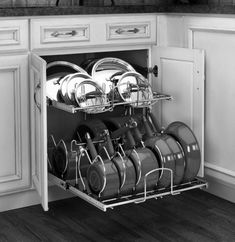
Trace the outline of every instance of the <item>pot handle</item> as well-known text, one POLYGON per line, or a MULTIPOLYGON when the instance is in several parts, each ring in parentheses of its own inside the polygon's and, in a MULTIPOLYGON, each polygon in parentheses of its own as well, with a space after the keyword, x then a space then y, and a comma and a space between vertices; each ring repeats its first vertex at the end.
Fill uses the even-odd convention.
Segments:
POLYGON ((86 132, 85 137, 87 144, 87 146, 89 150, 93 161, 95 160, 98 155, 98 154, 94 145, 92 141, 89 133, 87 133, 86 132))
POLYGON ((111 133, 111 137, 112 139, 116 139, 120 137, 124 134, 129 130, 129 127, 125 126, 127 127, 122 127, 116 130, 111 133))
POLYGON ((112 157, 115 153, 114 147, 113 146, 112 141, 110 137, 109 131, 106 129, 104 132, 104 137, 106 140, 106 148, 108 152, 109 156, 110 156, 112 157))
POLYGON ((148 138, 152 137, 153 135, 153 133, 150 126, 149 125, 148 121, 144 115, 143 118, 143 122, 146 133, 148 138))
POLYGON ((161 133, 161 129, 159 123, 157 119, 152 112, 148 112, 148 116, 153 125, 156 130, 157 133, 161 133))
POLYGON ((128 141, 131 148, 134 148, 136 145, 136 143, 133 137, 133 135, 132 135, 130 130, 129 129, 126 133, 126 136, 128 141))

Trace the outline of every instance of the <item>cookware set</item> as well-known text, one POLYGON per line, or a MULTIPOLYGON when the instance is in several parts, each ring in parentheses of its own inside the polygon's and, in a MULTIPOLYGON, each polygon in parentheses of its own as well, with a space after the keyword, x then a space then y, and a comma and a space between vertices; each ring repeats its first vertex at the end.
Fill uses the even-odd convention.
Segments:
POLYGON ((48 138, 48 164, 49 172, 64 181, 68 181, 77 189, 100 201, 108 201, 128 197, 134 197, 144 194, 145 199, 147 193, 157 192, 167 189, 172 191, 175 187, 192 182, 196 179, 201 163, 201 156, 199 146, 195 136, 190 128, 185 124, 179 121, 171 123, 166 129, 161 128, 156 117, 152 113, 150 107, 154 98, 154 93, 147 79, 139 73, 128 63, 120 59, 108 57, 100 59, 88 59, 82 63, 81 67, 71 63, 63 61, 52 62, 47 65, 47 97, 49 102, 56 102, 79 107, 84 113, 97 114, 112 110, 115 104, 122 104, 130 111, 139 108, 137 114, 125 113, 118 116, 109 115, 93 116, 78 123, 76 131, 70 142, 60 139, 57 143, 52 135, 48 138))
POLYGON ((79 179, 85 180, 87 185, 84 189, 89 191, 94 196, 101 200, 117 198, 121 196, 134 196, 135 194, 162 189, 168 188, 194 180, 200 168, 200 150, 196 139, 189 127, 180 122, 173 122, 164 130, 157 132, 153 131, 160 128, 153 126, 156 120, 153 115, 148 113, 147 116, 141 115, 106 118, 102 120, 98 119, 88 120, 79 124, 76 132, 80 136, 68 144, 62 140, 57 143, 53 140, 54 148, 50 148, 50 162, 51 172, 64 180, 72 180, 75 185, 79 179), (145 133, 140 132, 141 128, 145 133), (137 127, 141 125, 142 123, 143 127, 137 127))

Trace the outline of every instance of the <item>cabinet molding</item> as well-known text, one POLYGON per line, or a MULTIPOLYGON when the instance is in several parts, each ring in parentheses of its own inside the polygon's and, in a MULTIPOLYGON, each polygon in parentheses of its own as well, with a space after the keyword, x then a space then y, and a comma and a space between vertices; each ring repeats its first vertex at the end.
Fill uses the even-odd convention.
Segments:
POLYGON ((12 28, 0 28, 0 44, 1 46, 10 45, 19 45, 20 43, 20 38, 19 40, 20 32, 19 34, 20 30, 20 28, 19 27, 16 27, 12 28))
POLYGON ((24 51, 28 50, 29 45, 28 24, 28 19, 20 19, 16 20, 1 20, 0 23, 0 52, 5 52, 24 51))

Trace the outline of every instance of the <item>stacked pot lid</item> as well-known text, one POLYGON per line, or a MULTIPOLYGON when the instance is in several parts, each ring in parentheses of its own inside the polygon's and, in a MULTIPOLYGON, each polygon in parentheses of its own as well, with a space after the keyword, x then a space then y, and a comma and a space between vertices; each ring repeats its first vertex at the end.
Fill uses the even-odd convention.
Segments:
POLYGON ((46 88, 47 96, 50 100, 81 107, 83 111, 90 113, 98 113, 104 111, 115 102, 121 103, 124 102, 129 104, 134 107, 142 107, 147 106, 153 97, 152 90, 146 78, 136 71, 129 63, 117 58, 103 58, 101 59, 94 59, 85 61, 81 67, 72 63, 64 61, 58 61, 52 62, 47 65, 47 79, 46 88))

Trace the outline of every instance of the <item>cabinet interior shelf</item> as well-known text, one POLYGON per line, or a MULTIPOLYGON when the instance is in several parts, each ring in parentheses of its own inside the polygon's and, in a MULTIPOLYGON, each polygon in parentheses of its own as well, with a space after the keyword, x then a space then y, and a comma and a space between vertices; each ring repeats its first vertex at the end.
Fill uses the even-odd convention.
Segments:
MULTIPOLYGON (((119 106, 126 105, 137 104, 135 105, 138 109, 138 102, 111 102, 110 104, 100 105, 89 106, 88 108, 77 107, 77 106, 65 104, 66 103, 59 102, 52 100, 54 101, 48 102, 48 105, 67 112, 69 113, 73 113, 73 114, 79 111, 86 111, 86 109, 93 109, 97 107, 99 108, 99 109, 103 107, 104 109, 104 111, 109 111, 113 109, 114 107, 119 106)), ((146 107, 148 107, 153 105, 159 101, 164 100, 168 100, 168 101, 173 99, 171 95, 164 94, 160 93, 154 93, 153 97, 151 100, 147 100, 141 101, 146 103, 146 107)), ((141 105, 141 107, 145 107, 145 106, 141 105)))

